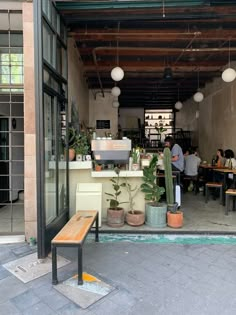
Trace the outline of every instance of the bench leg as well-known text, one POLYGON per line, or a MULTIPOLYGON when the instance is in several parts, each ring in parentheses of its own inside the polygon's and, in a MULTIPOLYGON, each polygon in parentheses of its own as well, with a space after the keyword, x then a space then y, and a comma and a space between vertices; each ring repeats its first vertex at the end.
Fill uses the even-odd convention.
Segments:
POLYGON ((95 242, 99 242, 99 214, 97 214, 96 220, 95 235, 95 242))
POLYGON ((56 246, 52 245, 52 284, 54 285, 58 284, 57 273, 57 250, 56 246))
POLYGON ((83 280, 82 276, 83 272, 82 259, 82 247, 81 244, 78 248, 78 285, 83 285, 83 280))
POLYGON ((222 186, 220 189, 220 204, 222 204, 223 206, 224 200, 224 195, 223 197, 224 193, 224 190, 222 186))

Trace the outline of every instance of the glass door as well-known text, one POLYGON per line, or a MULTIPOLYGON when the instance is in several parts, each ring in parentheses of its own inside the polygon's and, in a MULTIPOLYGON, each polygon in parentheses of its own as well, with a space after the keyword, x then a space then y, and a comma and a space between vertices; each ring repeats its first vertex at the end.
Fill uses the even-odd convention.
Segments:
POLYGON ((67 127, 67 118, 62 126, 61 116, 63 111, 63 117, 67 117, 67 59, 66 30, 60 16, 57 12, 52 1, 46 0, 34 2, 35 24, 35 46, 37 64, 36 79, 37 85, 36 89, 37 105, 37 124, 36 128, 37 148, 37 177, 38 225, 38 258, 45 258, 51 249, 51 240, 68 220, 69 212, 68 183, 68 157, 64 153, 65 136, 67 127))

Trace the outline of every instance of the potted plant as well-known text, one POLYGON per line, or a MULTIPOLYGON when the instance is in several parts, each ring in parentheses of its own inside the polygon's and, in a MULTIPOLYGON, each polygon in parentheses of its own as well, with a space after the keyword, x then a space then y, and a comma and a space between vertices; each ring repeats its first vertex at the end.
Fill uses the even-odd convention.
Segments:
POLYGON ((132 155, 131 153, 132 159, 132 170, 136 171, 137 170, 139 169, 140 155, 140 153, 139 148, 133 148, 132 151, 132 155))
POLYGON ((157 180, 156 174, 157 162, 158 158, 155 154, 150 162, 149 166, 144 167, 143 172, 143 178, 142 178, 144 182, 141 186, 141 190, 145 195, 145 199, 147 202, 145 208, 145 223, 152 227, 157 227, 161 228, 166 226, 166 219, 167 205, 160 202, 161 195, 165 192, 165 188, 158 185, 157 180))
POLYGON ((164 161, 165 181, 166 190, 167 210, 167 225, 174 228, 178 228, 182 227, 183 223, 183 212, 178 210, 178 203, 174 201, 173 179, 172 177, 171 156, 171 152, 169 148, 165 148, 164 151, 164 161))
POLYGON ((109 201, 109 207, 107 210, 107 225, 111 227, 120 227, 124 225, 124 216, 125 218, 124 212, 124 208, 120 207, 120 205, 128 202, 120 202, 119 200, 122 190, 121 192, 121 187, 125 187, 125 183, 120 183, 120 179, 119 175, 120 171, 119 168, 115 168, 114 170, 117 175, 117 176, 110 179, 114 192, 112 193, 104 193, 111 198, 106 199, 109 201))
POLYGON ((88 141, 87 136, 84 132, 80 132, 82 133, 76 135, 73 147, 74 147, 76 155, 76 159, 79 160, 85 160, 84 156, 85 157, 88 154, 89 150, 90 147, 88 141))
POLYGON ((77 130, 73 127, 69 127, 68 132, 69 132, 68 139, 69 155, 69 161, 73 161, 75 157, 75 151, 74 144, 76 140, 76 136, 77 130))
POLYGON ((136 186, 132 188, 132 187, 128 182, 126 177, 125 187, 127 191, 129 199, 129 210, 126 214, 126 221, 129 225, 134 226, 139 226, 144 224, 145 219, 145 215, 143 211, 138 210, 134 210, 134 206, 135 204, 134 199, 138 192, 140 188, 136 186))

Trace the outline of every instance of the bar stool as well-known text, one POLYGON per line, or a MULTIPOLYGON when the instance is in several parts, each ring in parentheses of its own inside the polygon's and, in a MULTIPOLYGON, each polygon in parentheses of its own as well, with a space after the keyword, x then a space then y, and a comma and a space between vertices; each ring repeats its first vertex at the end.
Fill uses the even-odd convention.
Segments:
POLYGON ((223 204, 223 183, 211 182, 207 182, 205 185, 205 203, 209 202, 208 201, 209 193, 209 189, 212 188, 219 189, 220 191, 220 204, 223 204))
MULTIPOLYGON (((227 189, 225 193, 226 195, 226 202, 225 215, 228 215, 228 211, 230 211, 229 209, 230 201, 230 197, 235 197, 236 197, 236 189, 227 189)), ((233 198, 233 211, 235 208, 235 199, 233 198)))

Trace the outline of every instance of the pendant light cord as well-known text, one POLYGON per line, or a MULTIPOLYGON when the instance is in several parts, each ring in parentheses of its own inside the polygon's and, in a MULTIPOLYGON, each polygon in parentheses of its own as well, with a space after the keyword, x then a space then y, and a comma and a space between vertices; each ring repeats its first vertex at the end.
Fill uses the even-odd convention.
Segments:
MULTIPOLYGON (((119 66, 119 55, 118 51, 119 47, 119 41, 117 37, 117 66, 119 66)), ((118 34, 120 30, 120 20, 118 23, 118 34)))
POLYGON ((229 69, 230 67, 230 38, 229 40, 229 69))
POLYGON ((164 19, 165 17, 165 0, 163 0, 162 3, 162 15, 164 19))

